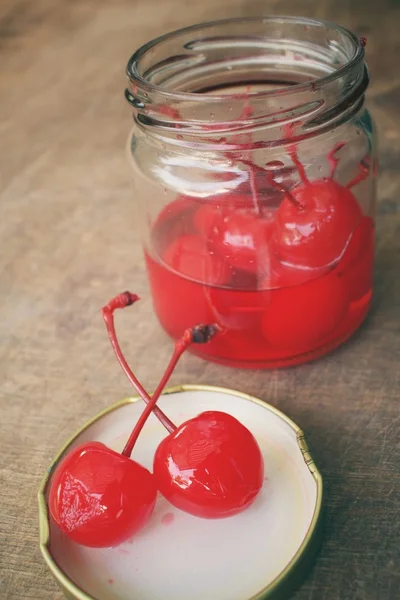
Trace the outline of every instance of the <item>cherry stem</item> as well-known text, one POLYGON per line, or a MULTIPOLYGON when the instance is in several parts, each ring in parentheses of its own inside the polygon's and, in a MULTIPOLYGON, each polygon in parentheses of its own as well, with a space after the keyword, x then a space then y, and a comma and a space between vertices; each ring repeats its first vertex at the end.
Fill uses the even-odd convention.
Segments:
POLYGON ((290 191, 282 184, 276 181, 274 177, 272 172, 268 169, 256 165, 251 161, 241 158, 241 162, 251 167, 253 172, 254 171, 262 173, 267 176, 269 183, 279 191, 285 194, 295 207, 299 210, 304 210, 304 205, 296 199, 290 191))
POLYGON ((187 348, 193 343, 208 343, 220 329, 217 325, 198 325, 193 328, 186 330, 180 340, 176 341, 173 353, 168 366, 159 384, 150 401, 145 408, 138 420, 122 452, 122 455, 130 457, 136 442, 148 418, 156 406, 156 404, 175 368, 180 358, 187 348))
MULTIPOLYGON (((129 380, 146 404, 151 403, 151 398, 136 377, 130 368, 123 354, 117 339, 114 322, 114 310, 124 308, 136 302, 140 297, 127 291, 120 294, 110 301, 106 306, 102 308, 102 313, 107 329, 110 341, 118 361, 129 380)), ((168 417, 156 406, 154 412, 156 416, 162 424, 170 433, 177 428, 168 417)))
POLYGON ((368 177, 370 170, 370 163, 365 163, 363 159, 359 164, 359 172, 346 186, 346 188, 350 189, 364 180, 368 177))
POLYGON ((345 142, 340 142, 336 144, 335 144, 334 148, 329 153, 327 158, 331 168, 329 176, 330 179, 333 179, 338 165, 340 161, 340 159, 335 155, 345 146, 345 142))
POLYGON ((296 145, 293 144, 289 149, 289 153, 292 159, 292 160, 296 167, 300 176, 301 181, 306 185, 310 183, 308 178, 307 177, 305 169, 298 156, 296 149, 296 145))
POLYGON ((249 175, 250 187, 252 195, 254 206, 255 211, 260 217, 261 213, 261 207, 260 202, 257 191, 255 177, 255 172, 253 166, 250 170, 249 175))
POLYGON ((284 185, 277 182, 272 173, 268 172, 268 170, 265 170, 267 174, 268 179, 271 185, 272 185, 278 190, 284 193, 290 202, 294 205, 297 210, 301 211, 305 209, 305 206, 295 198, 291 192, 284 185))
MULTIPOLYGON (((297 144, 293 143, 289 145, 288 151, 290 156, 291 156, 292 160, 296 167, 300 176, 302 183, 306 185, 310 183, 307 177, 305 169, 303 165, 298 157, 297 150, 297 144)), ((293 137, 294 130, 296 126, 296 123, 291 123, 284 127, 285 134, 289 139, 293 137)))
MULTIPOLYGON (((249 181, 255 211, 260 217, 262 213, 260 200, 257 192, 257 188, 255 178, 256 165, 250 160, 241 162, 250 166, 249 176, 249 181)), ((239 117, 239 119, 247 119, 253 115, 253 109, 249 102, 248 95, 251 90, 251 85, 247 85, 245 93, 246 95, 244 100, 244 104, 242 112, 239 117)), ((251 146, 251 133, 247 137, 247 143, 251 146)), ((249 151, 249 158, 251 158, 251 154, 249 151)))

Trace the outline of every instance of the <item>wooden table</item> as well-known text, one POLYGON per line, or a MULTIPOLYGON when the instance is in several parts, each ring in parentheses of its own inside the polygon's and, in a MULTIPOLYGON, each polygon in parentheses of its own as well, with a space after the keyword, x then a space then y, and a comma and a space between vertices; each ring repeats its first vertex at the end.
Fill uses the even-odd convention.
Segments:
POLYGON ((225 385, 257 395, 279 407, 303 427, 326 483, 327 532, 317 564, 295 597, 299 600, 386 600, 399 598, 400 479, 399 475, 400 293, 400 140, 399 1, 291 0, 142 0, 58 0, 2 0, 0 11, 1 87, 1 176, 0 215, 1 244, 0 477, 0 598, 5 599, 55 599, 62 598, 40 555, 38 545, 36 492, 41 478, 56 450, 85 420, 131 391, 112 355, 98 308, 118 290, 131 286, 145 298, 136 308, 134 327, 131 313, 118 316, 123 345, 143 381, 152 390, 158 381, 170 351, 170 344, 153 316, 134 217, 131 178, 124 151, 131 116, 123 96, 125 62, 135 48, 162 31, 212 18, 273 13, 297 14, 334 20, 368 37, 367 56, 373 78, 368 99, 380 131, 381 177, 379 187, 378 233, 375 302, 370 318, 350 343, 328 357, 310 365, 278 372, 248 372, 219 367, 186 355, 171 381, 225 385))

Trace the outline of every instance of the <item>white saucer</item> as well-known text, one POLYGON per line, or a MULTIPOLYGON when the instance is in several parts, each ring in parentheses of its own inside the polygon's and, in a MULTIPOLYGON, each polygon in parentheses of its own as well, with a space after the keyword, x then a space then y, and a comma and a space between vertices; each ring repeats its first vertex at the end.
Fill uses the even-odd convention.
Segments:
MULTIPOLYGON (((84 548, 68 540, 49 519, 46 504, 47 475, 39 493, 42 552, 49 566, 69 597, 85 600, 251 600, 285 596, 285 585, 293 583, 297 566, 315 550, 322 496, 322 480, 310 456, 301 431, 290 419, 269 405, 247 395, 225 389, 203 386, 183 386, 168 391, 159 401, 159 405, 172 421, 178 424, 206 410, 220 410, 232 414, 251 430, 263 452, 265 464, 265 480, 260 494, 252 506, 241 514, 227 519, 211 520, 197 518, 173 508, 160 494, 151 520, 139 534, 119 547, 103 549, 84 548)), ((98 416, 75 436, 62 452, 86 441, 99 440, 120 452, 143 407, 143 403, 128 399, 115 405, 98 416)), ((152 414, 134 449, 133 458, 151 470, 154 451, 166 432, 152 414)))

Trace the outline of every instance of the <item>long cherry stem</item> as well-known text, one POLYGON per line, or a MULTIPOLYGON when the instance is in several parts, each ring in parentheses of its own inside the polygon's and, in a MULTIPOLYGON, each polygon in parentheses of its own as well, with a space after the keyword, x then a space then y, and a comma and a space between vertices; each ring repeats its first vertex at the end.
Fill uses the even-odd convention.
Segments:
POLYGON ((330 172, 329 177, 332 181, 333 179, 338 165, 340 161, 340 159, 335 155, 345 146, 345 142, 338 142, 329 153, 327 159, 330 165, 330 172))
POLYGON ((304 184, 309 184, 309 180, 307 177, 305 169, 298 156, 295 144, 291 144, 289 148, 289 153, 292 159, 292 160, 296 167, 300 176, 301 180, 304 184))
POLYGON ((255 212, 256 212, 258 216, 261 216, 261 207, 260 202, 257 191, 255 176, 255 172, 253 168, 251 168, 249 173, 249 177, 250 187, 252 195, 255 212))
MULTIPOLYGON (((297 151, 297 144, 291 143, 288 148, 289 155, 291 156, 292 160, 296 167, 300 176, 301 181, 305 184, 309 184, 309 180, 306 174, 305 167, 301 162, 298 156, 297 151)), ((285 134, 289 139, 293 137, 294 130, 297 124, 295 123, 290 123, 284 127, 285 134)))
MULTIPOLYGON (((257 191, 256 177, 255 176, 256 171, 253 166, 255 166, 251 160, 251 152, 249 151, 249 158, 247 162, 243 161, 241 162, 250 166, 249 175, 249 182, 255 211, 259 217, 262 213, 260 198, 257 191)), ((253 109, 249 101, 248 95, 250 94, 251 89, 251 85, 247 85, 245 93, 246 95, 244 101, 243 109, 238 120, 247 119, 253 116, 253 109)), ((250 132, 247 136, 247 144, 251 146, 252 137, 250 132)))
POLYGON ((359 171, 358 175, 353 178, 346 186, 349 190, 350 189, 364 180, 368 177, 370 170, 370 164, 366 163, 365 159, 359 163, 359 171))
POLYGON ((269 183, 279 191, 285 194, 292 203, 298 210, 302 210, 305 208, 303 204, 297 200, 289 190, 282 184, 276 181, 274 177, 272 172, 268 169, 256 165, 251 161, 241 158, 240 161, 244 164, 249 166, 256 172, 262 173, 267 176, 269 183))
POLYGON ((174 370, 178 361, 187 348, 193 343, 207 343, 219 330, 218 325, 199 325, 191 329, 185 331, 181 339, 176 342, 173 353, 168 366, 159 384, 150 401, 145 408, 138 420, 122 452, 122 455, 130 457, 135 444, 148 418, 153 411, 159 398, 174 370))
MULTIPOLYGON (((120 294, 110 301, 106 306, 102 308, 102 313, 107 329, 110 341, 118 361, 129 380, 146 404, 151 403, 151 398, 136 377, 130 368, 123 354, 116 336, 114 321, 114 310, 122 308, 131 305, 140 298, 130 292, 125 292, 120 294)), ((155 415, 170 434, 176 427, 168 417, 156 406, 154 410, 155 415)))

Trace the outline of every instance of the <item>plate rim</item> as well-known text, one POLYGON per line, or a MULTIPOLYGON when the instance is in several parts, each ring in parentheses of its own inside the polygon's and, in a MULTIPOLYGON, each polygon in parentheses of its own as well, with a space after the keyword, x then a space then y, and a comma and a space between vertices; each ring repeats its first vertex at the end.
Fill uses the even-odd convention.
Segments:
MULTIPOLYGON (((298 572, 300 567, 306 564, 310 564, 320 545, 322 537, 322 529, 321 524, 323 496, 323 483, 322 476, 315 464, 308 447, 304 433, 300 427, 289 417, 274 406, 252 395, 229 388, 202 384, 182 384, 165 390, 162 395, 194 391, 218 392, 236 396, 262 406, 286 422, 295 433, 298 446, 306 465, 315 481, 317 489, 314 510, 310 525, 298 549, 292 559, 273 581, 247 600, 279 600, 287 597, 286 593, 293 591, 305 574, 298 572)), ((66 596, 74 600, 98 600, 78 587, 60 568, 51 554, 49 544, 50 539, 49 516, 45 495, 51 474, 61 457, 73 442, 85 431, 102 418, 124 406, 142 401, 141 396, 128 396, 116 402, 100 412, 84 424, 65 442, 52 461, 40 484, 38 492, 39 518, 39 545, 41 553, 47 565, 66 596)))

